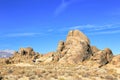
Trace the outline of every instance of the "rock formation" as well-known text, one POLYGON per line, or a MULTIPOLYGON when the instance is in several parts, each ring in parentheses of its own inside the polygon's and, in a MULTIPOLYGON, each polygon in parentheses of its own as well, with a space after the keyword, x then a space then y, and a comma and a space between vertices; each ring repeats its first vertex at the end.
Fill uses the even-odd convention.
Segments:
POLYGON ((101 51, 95 46, 91 46, 91 49, 93 54, 99 51, 101 51))
POLYGON ((19 49, 19 53, 22 55, 34 55, 34 52, 32 48, 30 47, 26 47, 28 48, 21 48, 19 49))
POLYGON ((62 56, 62 58, 58 61, 61 63, 66 63, 67 62, 71 64, 78 63, 90 58, 90 57, 92 54, 92 52, 90 46, 90 42, 88 38, 81 32, 77 30, 74 30, 69 32, 65 42, 64 41, 64 45, 63 45, 60 53, 62 56))
POLYGON ((98 51, 96 53, 95 52, 91 58, 92 62, 94 62, 94 64, 100 67, 108 63, 110 63, 113 57, 112 51, 108 48, 106 48, 106 49, 98 51))
POLYGON ((111 62, 111 64, 116 66, 119 67, 120 67, 120 55, 115 55, 117 56, 114 56, 111 62))
POLYGON ((30 62, 29 63, 35 60, 36 59, 41 57, 42 56, 38 53, 34 52, 34 50, 30 47, 26 47, 28 48, 20 48, 18 53, 17 51, 15 52, 14 52, 13 56, 5 59, 3 59, 3 63, 9 64, 14 63, 26 62, 30 62))
POLYGON ((113 58, 113 56, 112 51, 108 48, 107 48, 103 50, 99 50, 97 47, 93 46, 90 45, 90 42, 87 36, 78 30, 71 30, 68 34, 66 40, 67 41, 60 41, 58 44, 58 46, 56 52, 50 52, 46 54, 42 55, 39 54, 35 52, 34 51, 33 49, 29 47, 25 48, 20 48, 18 52, 15 52, 13 56, 8 59, 7 59, 3 62, 6 62, 8 64, 12 63, 25 62, 33 62, 31 61, 38 63, 51 63, 68 64, 81 64, 93 66, 101 67, 107 64, 112 62, 113 63, 118 64, 115 62, 120 60, 119 59, 118 57, 117 60, 113 58))
POLYGON ((36 61, 39 62, 48 63, 52 62, 56 62, 62 64, 67 64, 65 63, 72 64, 85 63, 87 65, 91 65, 91 66, 95 65, 96 66, 97 64, 97 67, 100 67, 107 64, 108 63, 110 63, 113 57, 112 51, 108 48, 104 49, 105 50, 100 50, 96 47, 95 46, 91 46, 90 43, 89 39, 81 32, 77 30, 73 30, 69 32, 65 42, 64 41, 60 41, 58 44, 57 51, 55 52, 49 53, 45 55, 36 61))

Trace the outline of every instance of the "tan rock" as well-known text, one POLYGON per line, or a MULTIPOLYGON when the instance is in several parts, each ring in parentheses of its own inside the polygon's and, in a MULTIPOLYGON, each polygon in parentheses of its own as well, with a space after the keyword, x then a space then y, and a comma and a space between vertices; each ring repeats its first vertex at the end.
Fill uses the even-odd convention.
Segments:
POLYGON ((64 41, 60 41, 58 44, 57 52, 61 52, 63 50, 64 46, 64 41))
POLYGON ((29 47, 25 48, 20 48, 19 53, 18 51, 14 52, 13 56, 8 58, 9 59, 5 59, 4 62, 6 64, 12 64, 24 62, 30 63, 34 62, 34 60, 41 57, 41 55, 33 51, 33 49, 29 47))
POLYGON ((88 38, 81 32, 77 30, 74 30, 69 32, 65 43, 64 42, 64 47, 62 51, 61 50, 61 54, 63 54, 62 58, 59 60, 60 63, 67 62, 71 64, 72 63, 78 63, 83 61, 89 58, 90 58, 90 57, 92 54, 90 46, 89 42, 90 43, 88 38))
POLYGON ((95 46, 91 46, 91 49, 93 54, 99 51, 101 51, 95 46))
POLYGON ((90 42, 88 38, 86 38, 88 37, 84 35, 86 34, 84 34, 78 30, 73 30, 69 31, 67 38, 66 42, 69 42, 67 40, 70 40, 70 38, 74 38, 73 37, 79 40, 83 40, 89 44, 90 44, 90 42))
POLYGON ((50 52, 46 54, 45 54, 41 57, 35 60, 37 61, 34 62, 38 63, 42 62, 43 63, 48 63, 53 61, 53 57, 55 53, 54 52, 50 52))
POLYGON ((99 65, 100 66, 98 67, 103 66, 108 63, 111 62, 111 61, 113 57, 112 51, 109 49, 107 48, 101 51, 96 52, 92 57, 91 59, 94 63, 99 65))
POLYGON ((120 66, 120 55, 115 55, 117 56, 114 56, 111 62, 112 64, 116 66, 120 66))
POLYGON ((29 47, 25 48, 20 48, 19 51, 20 54, 23 55, 29 54, 30 56, 31 52, 32 54, 33 48, 29 47))

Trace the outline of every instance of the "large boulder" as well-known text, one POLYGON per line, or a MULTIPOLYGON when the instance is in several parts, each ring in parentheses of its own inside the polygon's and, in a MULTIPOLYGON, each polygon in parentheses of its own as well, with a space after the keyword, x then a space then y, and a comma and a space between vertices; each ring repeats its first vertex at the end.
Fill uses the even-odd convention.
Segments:
POLYGON ((101 51, 95 46, 91 46, 92 53, 94 54, 98 52, 99 51, 101 51))
POLYGON ((117 56, 114 56, 111 62, 111 64, 120 68, 120 55, 115 55, 117 56))
POLYGON ((60 43, 60 44, 64 45, 61 47, 63 48, 59 50, 61 51, 60 54, 63 55, 62 58, 60 58, 59 62, 62 63, 66 63, 67 62, 71 64, 78 63, 90 58, 90 57, 92 54, 92 52, 90 46, 90 42, 88 38, 86 37, 88 36, 86 36, 81 32, 77 30, 73 30, 69 32, 65 43, 64 44, 60 43))
POLYGON ((20 54, 24 55, 28 54, 28 55, 32 54, 33 50, 33 48, 29 47, 25 48, 20 48, 19 51, 20 54))
POLYGON ((108 48, 105 49, 97 52, 91 57, 91 59, 94 63, 95 66, 97 63, 98 67, 99 67, 103 66, 108 63, 111 62, 111 61, 113 57, 112 51, 108 48))

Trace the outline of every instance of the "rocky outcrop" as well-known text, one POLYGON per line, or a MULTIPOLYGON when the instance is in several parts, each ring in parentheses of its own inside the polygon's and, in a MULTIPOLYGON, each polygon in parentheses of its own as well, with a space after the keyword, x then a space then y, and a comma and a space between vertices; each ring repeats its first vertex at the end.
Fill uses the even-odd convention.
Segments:
POLYGON ((60 41, 58 44, 57 52, 59 52, 63 51, 64 47, 65 47, 64 44, 65 44, 64 41, 60 41))
POLYGON ((99 51, 101 51, 95 46, 91 46, 92 53, 94 54, 98 52, 99 51))
POLYGON ((43 57, 40 57, 42 58, 36 60, 36 62, 48 63, 53 62, 63 64, 76 64, 81 63, 79 64, 84 63, 86 65, 92 65, 90 66, 96 65, 94 66, 100 67, 104 65, 106 65, 106 64, 111 62, 113 56, 112 51, 108 48, 107 48, 103 50, 99 50, 97 47, 93 46, 90 45, 90 42, 86 35, 85 35, 81 32, 77 30, 73 30, 69 32, 67 36, 66 41, 60 41, 58 44, 58 46, 56 52, 54 52, 43 55, 43 57))
POLYGON ((26 48, 20 48, 18 53, 18 51, 14 52, 13 56, 8 58, 9 59, 5 59, 3 62, 7 64, 18 63, 25 62, 29 62, 30 63, 34 61, 36 59, 41 57, 42 56, 38 53, 34 52, 34 50, 32 48, 28 47, 26 48))
POLYGON ((94 53, 94 54, 91 58, 91 59, 94 63, 96 66, 96 64, 100 67, 110 62, 111 62, 111 61, 113 57, 112 51, 108 48, 106 48, 106 49, 98 51, 99 52, 94 53))
POLYGON ((19 49, 19 53, 22 55, 34 55, 34 53, 33 48, 29 47, 25 48, 21 48, 19 49))
POLYGON ((120 68, 120 55, 115 55, 117 56, 114 56, 111 62, 111 64, 120 68))
MULTIPOLYGON (((90 46, 90 42, 88 38, 81 32, 77 30, 74 30, 69 32, 67 37, 66 42, 63 42, 65 43, 61 45, 63 45, 60 53, 62 55, 62 59, 61 57, 59 61, 61 63, 66 63, 67 62, 71 64, 78 63, 90 58, 90 57, 92 54, 92 52, 90 46)), ((59 45, 58 46, 59 48, 59 45)))
POLYGON ((119 62, 119 57, 114 57, 113 59, 113 56, 112 51, 108 48, 107 48, 103 50, 98 49, 97 47, 93 46, 90 45, 90 42, 87 36, 80 31, 78 30, 71 30, 68 34, 66 40, 67 41, 60 41, 58 44, 58 46, 56 52, 50 52, 46 54, 42 55, 39 55, 41 54, 35 52, 33 49, 34 48, 29 47, 25 48, 20 48, 19 51, 14 53, 14 55, 5 61, 8 64, 12 63, 27 62, 33 62, 31 61, 38 63, 51 63, 68 64, 83 64, 88 66, 91 65, 89 66, 94 66, 94 65, 98 67, 101 67, 107 64, 112 62, 113 64, 117 64, 118 60, 119 62))

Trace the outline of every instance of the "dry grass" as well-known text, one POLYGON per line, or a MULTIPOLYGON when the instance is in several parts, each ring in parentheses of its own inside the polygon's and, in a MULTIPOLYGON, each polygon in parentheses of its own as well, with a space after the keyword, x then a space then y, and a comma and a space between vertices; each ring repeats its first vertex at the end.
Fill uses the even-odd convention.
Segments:
POLYGON ((99 80, 97 79, 102 80, 119 80, 120 78, 120 74, 118 74, 117 75, 116 70, 112 69, 98 68, 90 68, 86 66, 78 65, 63 65, 65 66, 61 65, 57 65, 53 64, 52 65, 46 64, 47 65, 39 64, 31 64, 34 66, 22 66, 8 65, 4 65, 0 66, 0 80, 7 80, 11 79, 12 80, 99 80))

